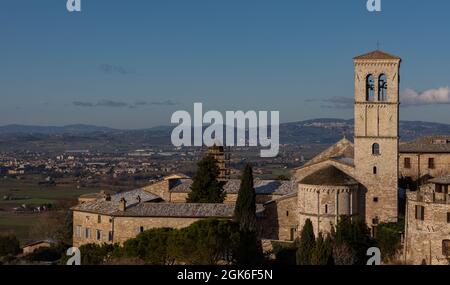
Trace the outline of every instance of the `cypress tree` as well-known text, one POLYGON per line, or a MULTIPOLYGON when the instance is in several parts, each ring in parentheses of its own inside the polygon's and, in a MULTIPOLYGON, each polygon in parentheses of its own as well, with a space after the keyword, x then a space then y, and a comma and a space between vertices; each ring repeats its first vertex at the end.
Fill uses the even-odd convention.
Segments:
POLYGON ((250 164, 246 164, 245 168, 241 177, 240 190, 239 188, 238 197, 236 203, 234 216, 236 221, 239 223, 241 230, 251 231, 252 232, 256 230, 256 195, 254 187, 254 182, 253 177, 252 168, 250 164))
POLYGON ((311 260, 311 264, 314 265, 330 265, 333 263, 332 260, 332 251, 331 238, 329 234, 324 240, 323 234, 319 232, 319 235, 316 241, 315 247, 312 253, 311 260))
POLYGON ((300 265, 311 265, 311 259, 313 251, 315 248, 315 237, 312 223, 310 219, 307 219, 303 228, 301 232, 301 234, 299 243, 299 247, 297 251, 297 264, 300 265))
POLYGON ((198 162, 197 167, 197 171, 193 178, 193 182, 191 186, 191 191, 187 198, 187 203, 223 203, 225 198, 225 194, 223 190, 223 183, 217 180, 220 173, 219 169, 213 156, 208 155, 198 162))

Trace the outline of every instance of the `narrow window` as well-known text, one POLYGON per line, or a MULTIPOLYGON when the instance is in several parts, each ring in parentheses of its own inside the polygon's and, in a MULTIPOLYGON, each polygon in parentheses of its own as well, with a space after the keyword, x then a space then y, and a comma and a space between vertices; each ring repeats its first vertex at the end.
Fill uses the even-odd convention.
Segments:
POLYGON ((424 206, 422 206, 416 205, 415 208, 415 218, 418 220, 422 220, 423 222, 424 218, 424 206))
POLYGON ((113 232, 111 231, 109 231, 108 236, 108 241, 112 242, 113 240, 113 232))
POLYGON ((101 240, 102 236, 102 231, 100 230, 96 230, 96 238, 99 242, 101 240))
POLYGON ((374 101, 374 79, 372 74, 368 74, 366 78, 366 101, 374 101))
POLYGON ((380 155, 380 147, 378 143, 374 143, 372 146, 372 154, 375 155, 380 155))
POLYGON ((411 161, 409 157, 405 157, 407 158, 404 158, 404 168, 406 169, 410 169, 411 167, 411 161))
POLYGON ((286 211, 286 216, 289 216, 289 211, 286 211))
POLYGON ((373 174, 375 174, 376 176, 377 172, 377 168, 375 165, 373 168, 373 174))
POLYGON ((443 255, 448 257, 449 255, 450 257, 450 240, 443 240, 442 243, 442 253, 443 255))
POLYGON ((381 101, 387 101, 387 79, 385 74, 381 74, 379 77, 378 82, 378 100, 381 101))
POLYGON ((97 220, 98 223, 101 223, 101 215, 98 215, 97 220))
POLYGON ((82 230, 80 225, 76 226, 76 235, 77 237, 81 237, 81 230, 82 230))
POLYGON ((428 161, 428 168, 430 169, 434 169, 435 167, 435 163, 434 158, 429 158, 428 161))
POLYGON ((325 208, 325 214, 328 214, 328 206, 326 203, 325 208))
POLYGON ((85 238, 87 239, 91 238, 91 229, 89 228, 85 228, 85 238))
POLYGON ((448 212, 447 215, 447 223, 450 223, 450 212, 448 212))

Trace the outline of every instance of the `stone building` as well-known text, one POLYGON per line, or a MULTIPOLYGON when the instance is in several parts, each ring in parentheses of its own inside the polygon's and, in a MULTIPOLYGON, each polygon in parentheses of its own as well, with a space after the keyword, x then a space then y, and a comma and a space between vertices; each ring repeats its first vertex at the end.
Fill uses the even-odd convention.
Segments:
MULTIPOLYGON (((329 232, 341 216, 358 217, 364 219, 375 235, 379 222, 397 222, 398 180, 400 176, 421 177, 426 174, 434 176, 450 170, 448 151, 448 137, 423 138, 415 142, 402 144, 399 151, 399 102, 400 58, 380 51, 376 51, 354 58, 355 78, 355 118, 354 143, 344 138, 322 152, 300 167, 293 170, 292 181, 263 180, 255 179, 254 183, 256 195, 258 221, 261 239, 292 241, 298 237, 306 219, 312 220, 315 233, 329 232), (424 163, 430 166, 433 161, 435 168, 423 168, 424 163), (405 166, 406 158, 409 158, 410 167, 405 166)), ((193 180, 181 174, 169 176, 148 186, 124 193, 109 195, 105 193, 80 197, 80 204, 73 208, 74 246, 92 242, 121 243, 147 229, 158 227, 183 228, 198 220, 210 217, 232 219, 240 181, 223 176, 226 199, 223 204, 190 204, 185 202, 193 180)), ((444 263, 443 253, 447 253, 450 239, 448 185, 446 178, 442 180, 431 180, 428 188, 416 193, 408 193, 405 249, 410 260, 432 263, 444 263), (416 247, 420 249, 417 253, 412 250, 416 247)), ((223 157, 224 150, 216 149, 215 154, 223 157)))
POLYGON ((208 148, 208 154, 212 156, 217 161, 217 165, 219 169, 219 180, 225 180, 230 178, 230 170, 229 166, 230 160, 230 154, 227 147, 221 146, 216 144, 208 148))
POLYGON ((364 219, 375 234, 376 226, 381 222, 395 222, 397 218, 399 121, 399 77, 401 58, 379 51, 375 51, 354 58, 355 78, 355 116, 354 145, 345 138, 324 151, 303 166, 294 170, 294 176, 298 184, 298 194, 299 212, 299 226, 302 227, 303 221, 309 218, 315 221, 315 231, 327 231, 336 221, 336 216, 343 215, 358 216, 364 219), (333 181, 335 176, 340 177, 341 181, 333 181))
POLYGON ((421 180, 424 181, 430 177, 438 177, 450 174, 450 136, 441 136, 432 136, 422 137, 410 142, 402 143, 399 147, 400 157, 399 161, 400 175, 410 183, 409 187, 412 188, 417 189, 420 184, 421 180))
MULTIPOLYGON (((177 174, 166 177, 159 181, 142 188, 112 195, 105 193, 84 195, 80 197, 78 205, 72 208, 73 214, 73 245, 78 246, 88 243, 95 243, 99 244, 108 243, 122 243, 147 229, 163 227, 180 228, 186 227, 198 220, 209 218, 232 219, 234 212, 235 204, 241 180, 232 179, 226 180, 224 187, 226 194, 226 201, 222 204, 202 204, 186 203, 186 199, 190 191, 192 180, 184 175, 177 174)), ((264 210, 263 203, 291 194, 295 190, 291 181, 262 180, 255 179, 255 186, 258 218, 262 219, 264 210)), ((295 210, 292 210, 292 217, 295 217, 295 210)))
POLYGON ((419 191, 407 192, 407 200, 405 230, 404 255, 405 262, 416 264, 441 265, 448 265, 450 262, 450 197, 449 193, 450 183, 450 176, 429 180, 427 184, 421 186, 419 191))

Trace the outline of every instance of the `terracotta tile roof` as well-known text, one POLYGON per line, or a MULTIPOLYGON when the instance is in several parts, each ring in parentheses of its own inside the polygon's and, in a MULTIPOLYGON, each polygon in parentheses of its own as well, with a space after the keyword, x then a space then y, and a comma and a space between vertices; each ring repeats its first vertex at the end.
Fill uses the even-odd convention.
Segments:
POLYGON ((450 186, 450 175, 447 175, 447 176, 435 178, 428 181, 429 182, 439 184, 449 184, 450 186))
MULTIPOLYGON (((254 183, 255 191, 257 195, 268 195, 272 194, 279 195, 285 195, 291 193, 295 191, 295 186, 293 181, 264 180, 259 179, 255 179, 254 183)), ((176 193, 188 193, 191 191, 190 187, 192 184, 192 180, 183 179, 174 187, 169 191, 176 193)), ((240 186, 240 179, 231 179, 226 181, 224 188, 225 193, 233 194, 237 194, 239 190, 240 186)))
POLYGON ((339 141, 335 144, 320 153, 300 167, 301 168, 332 159, 342 162, 349 165, 353 165, 354 151, 354 147, 352 143, 348 140, 344 138, 339 141))
POLYGON ((314 172, 306 177, 300 181, 300 184, 314 185, 335 186, 345 186, 359 184, 354 178, 350 176, 333 166, 328 166, 314 172))
POLYGON ((370 52, 353 58, 356 60, 397 60, 401 59, 400 57, 396 56, 390 54, 379 50, 377 50, 370 52))
POLYGON ((410 142, 402 143, 399 145, 399 149, 400 153, 450 153, 450 136, 437 135, 435 136, 429 136, 421 137, 415 140, 410 142))

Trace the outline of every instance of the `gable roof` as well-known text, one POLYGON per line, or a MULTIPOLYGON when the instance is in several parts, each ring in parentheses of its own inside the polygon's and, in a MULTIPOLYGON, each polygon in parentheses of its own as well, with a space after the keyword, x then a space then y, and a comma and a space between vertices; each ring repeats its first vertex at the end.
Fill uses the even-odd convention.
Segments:
POLYGON ((316 171, 306 177, 300 181, 300 184, 314 185, 333 186, 346 186, 358 184, 358 182, 352 177, 343 172, 337 168, 333 166, 327 166, 316 171))
MULTIPOLYGON (((254 179, 254 185, 255 191, 257 195, 285 195, 290 193, 295 192, 295 186, 293 181, 289 180, 285 181, 274 180, 270 180, 254 179)), ((192 180, 188 179, 184 179, 179 181, 174 187, 169 190, 173 193, 187 193, 192 192, 190 188, 192 184, 192 180)), ((240 179, 230 179, 226 181, 224 187, 224 192, 228 194, 237 194, 239 190, 240 186, 240 179)))
POLYGON ((399 146, 399 152, 402 153, 450 153, 450 136, 437 135, 435 136, 427 136, 421 137, 415 140, 410 142, 402 143, 399 146))
POLYGON ((377 50, 358 56, 354 57, 354 60, 401 60, 401 58, 379 50, 377 50))
POLYGON ((322 162, 331 159, 353 166, 354 150, 354 146, 350 141, 345 138, 343 138, 335 144, 331 146, 317 155, 313 158, 300 167, 301 168, 322 162))

